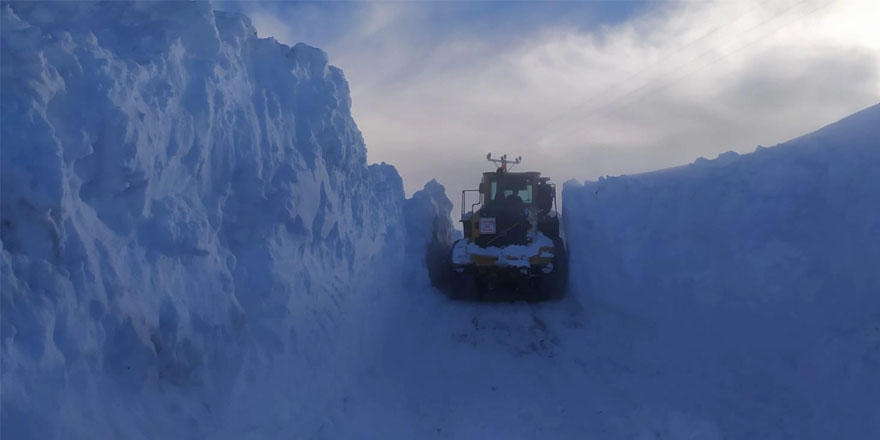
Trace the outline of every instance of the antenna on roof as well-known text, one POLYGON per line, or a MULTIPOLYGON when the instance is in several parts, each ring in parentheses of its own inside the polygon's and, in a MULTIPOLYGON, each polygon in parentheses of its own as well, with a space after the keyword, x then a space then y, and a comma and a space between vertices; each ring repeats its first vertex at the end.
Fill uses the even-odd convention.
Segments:
POLYGON ((507 154, 502 155, 500 159, 493 159, 491 152, 486 155, 487 160, 493 163, 501 165, 501 169, 506 172, 515 165, 520 164, 522 160, 522 156, 519 156, 512 161, 508 160, 507 154))

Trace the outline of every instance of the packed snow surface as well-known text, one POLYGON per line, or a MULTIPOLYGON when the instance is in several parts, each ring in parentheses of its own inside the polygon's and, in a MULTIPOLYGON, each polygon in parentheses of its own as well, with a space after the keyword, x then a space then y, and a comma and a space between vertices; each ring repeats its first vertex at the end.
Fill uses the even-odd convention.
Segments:
POLYGON ((453 237, 451 205, 441 185, 433 181, 406 201, 397 172, 389 165, 367 165, 365 144, 349 112, 348 83, 320 49, 257 38, 246 17, 214 11, 207 3, 2 3, 0 191, 0 301, 2 340, 2 438, 416 438, 775 439, 880 438, 880 178, 880 105, 802 138, 740 157, 732 153, 679 168, 565 186, 563 220, 571 257, 571 290, 563 300, 538 304, 453 302, 430 288, 425 263, 438 260, 453 237))

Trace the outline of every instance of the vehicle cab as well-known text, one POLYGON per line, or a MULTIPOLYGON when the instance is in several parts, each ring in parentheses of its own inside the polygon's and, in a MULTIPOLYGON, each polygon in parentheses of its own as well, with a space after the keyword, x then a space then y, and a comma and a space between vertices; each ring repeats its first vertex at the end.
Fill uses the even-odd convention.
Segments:
POLYGON ((539 231, 550 237, 558 236, 558 222, 555 210, 555 185, 549 182, 549 178, 541 177, 540 172, 510 172, 500 168, 494 172, 485 172, 479 187, 479 200, 471 205, 468 211, 465 206, 465 191, 462 196, 462 220, 464 237, 482 247, 491 246, 524 245, 534 242, 539 231))

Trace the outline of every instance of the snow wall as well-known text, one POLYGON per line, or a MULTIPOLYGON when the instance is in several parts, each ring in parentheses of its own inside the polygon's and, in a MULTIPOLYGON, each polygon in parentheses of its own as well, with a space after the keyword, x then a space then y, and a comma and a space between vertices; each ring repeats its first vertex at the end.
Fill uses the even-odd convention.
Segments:
POLYGON ((404 206, 405 222, 407 229, 406 261, 412 263, 407 266, 408 272, 403 280, 410 290, 428 289, 439 280, 445 278, 445 274, 440 272, 451 270, 450 263, 451 246, 456 237, 451 215, 453 205, 446 195, 444 186, 433 179, 426 183, 423 189, 415 192, 411 198, 407 199, 404 206))
POLYGON ((384 315, 400 297, 399 277, 406 256, 421 262, 418 247, 406 246, 403 182, 391 165, 367 165, 365 143, 350 114, 349 88, 341 70, 327 64, 326 53, 302 44, 290 48, 272 39, 259 39, 247 18, 212 10, 208 3, 3 3, 2 7, 2 237, 2 438, 172 438, 318 436, 361 363, 373 353, 384 315))
POLYGON ((573 181, 564 186, 564 219, 572 266, 572 290, 594 314, 598 331, 621 344, 609 356, 635 359, 657 375, 639 391, 645 400, 656 399, 660 405, 713 419, 730 438, 861 438, 880 431, 880 166, 880 104, 801 138, 770 148, 760 147, 752 154, 725 153, 714 160, 699 159, 687 166, 637 175, 604 178, 581 185, 573 181))

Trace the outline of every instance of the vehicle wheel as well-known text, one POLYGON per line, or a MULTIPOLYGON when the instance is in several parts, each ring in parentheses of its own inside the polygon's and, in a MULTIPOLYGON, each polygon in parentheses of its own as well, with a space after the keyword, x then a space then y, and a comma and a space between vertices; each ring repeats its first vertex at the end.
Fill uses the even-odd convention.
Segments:
POLYGON ((453 271, 450 272, 449 283, 445 291, 450 298, 457 299, 470 299, 476 297, 476 286, 472 274, 467 271, 461 272, 453 271))

